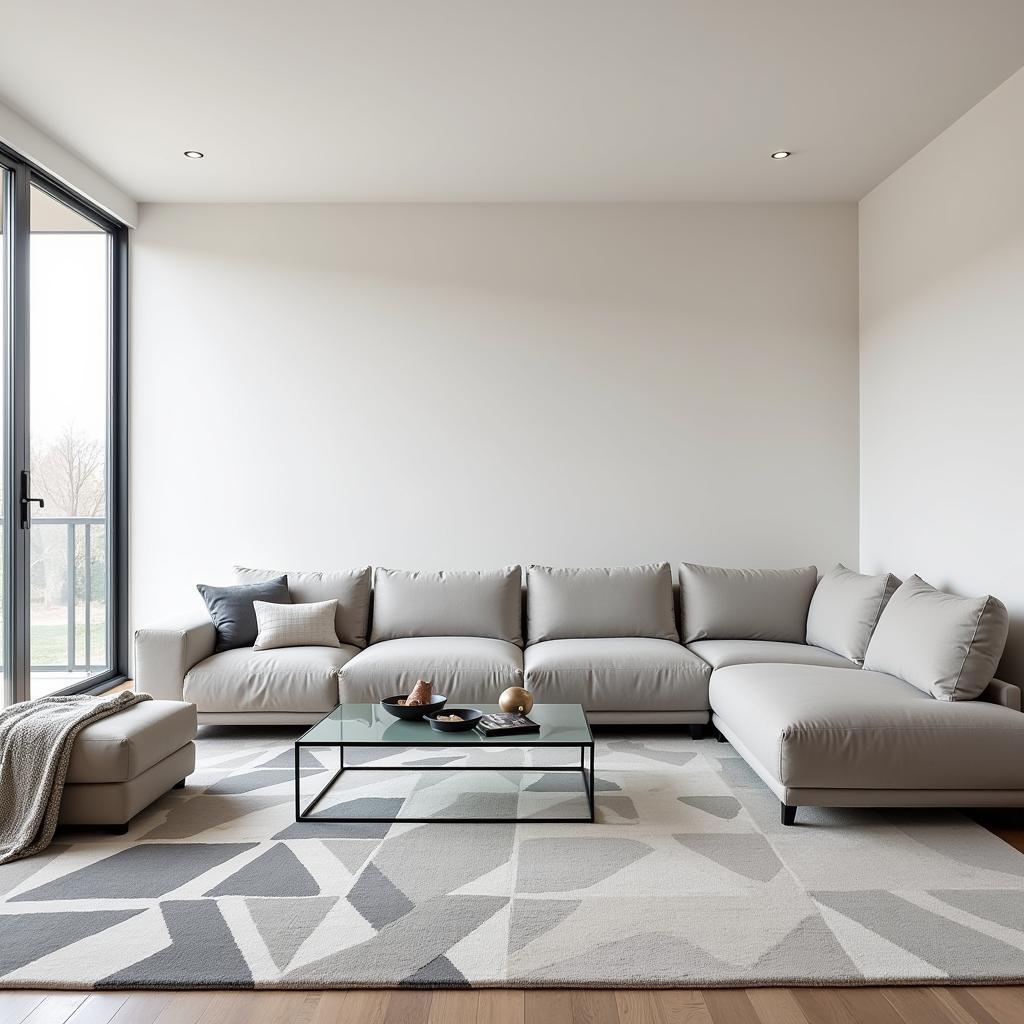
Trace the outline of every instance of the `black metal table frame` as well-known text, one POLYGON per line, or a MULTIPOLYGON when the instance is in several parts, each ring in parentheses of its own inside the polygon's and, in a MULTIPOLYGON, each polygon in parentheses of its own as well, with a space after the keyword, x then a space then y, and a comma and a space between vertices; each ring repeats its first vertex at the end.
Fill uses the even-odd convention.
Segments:
MULTIPOLYGON (((516 742, 511 739, 493 746, 504 748, 579 749, 581 764, 549 767, 497 765, 493 766, 471 765, 464 766, 344 765, 345 747, 394 747, 395 743, 367 742, 332 743, 295 741, 295 822, 403 824, 408 823, 499 824, 540 823, 591 823, 595 822, 594 741, 579 743, 545 743, 516 742), (455 772, 474 771, 511 771, 543 773, 551 772, 579 772, 582 776, 589 809, 589 816, 567 817, 494 818, 484 817, 357 817, 315 816, 309 813, 328 793, 343 773, 354 771, 401 771, 410 772, 439 771, 455 772), (300 752, 303 747, 330 747, 339 749, 339 769, 306 807, 302 808, 300 789, 300 752), (589 750, 589 766, 585 760, 589 750)), ((459 749, 460 745, 446 748, 440 743, 427 747, 408 745, 404 750, 441 749, 459 749)), ((478 750, 477 745, 466 749, 478 750)))

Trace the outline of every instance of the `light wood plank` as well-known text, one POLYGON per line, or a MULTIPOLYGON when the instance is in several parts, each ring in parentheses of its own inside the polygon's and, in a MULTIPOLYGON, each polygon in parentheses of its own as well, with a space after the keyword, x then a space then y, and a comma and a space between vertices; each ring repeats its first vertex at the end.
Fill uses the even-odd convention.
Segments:
POLYGON ((109 1024, 121 1007, 127 1000, 129 993, 125 992, 102 992, 90 994, 68 1019, 68 1024, 109 1024))
POLYGON ((704 991, 702 995, 714 1024, 762 1024, 745 990, 739 989, 716 989, 704 991))
POLYGON ((976 1024, 968 1014, 956 1004, 957 1011, 950 1012, 944 1004, 938 1000, 929 988, 916 987, 891 987, 883 990, 884 996, 897 1011, 900 1017, 908 1024, 976 1024))
POLYGON ((436 990, 432 996, 428 1024, 476 1024, 478 1011, 479 993, 474 990, 436 990))
POLYGON ((114 992, 0 991, 1 1024, 251 1024, 366 1024, 498 1024, 640 1024, 1024 1024, 1024 986, 909 986, 883 988, 832 988, 667 990, 426 990, 114 992))
POLYGON ((395 990, 388 994, 384 1020, 386 1024, 426 1024, 430 1013, 432 993, 427 990, 395 990))
POLYGON ((904 1024, 903 1019, 886 997, 883 989, 871 987, 872 988, 849 988, 841 991, 840 997, 857 1019, 872 1024, 904 1024))
POLYGON ((526 991, 524 995, 524 1024, 564 1024, 572 1018, 572 996, 568 990, 554 990, 537 989, 526 991))
POLYGON ((43 990, 5 990, 0 992, 0 1019, 11 1024, 19 1024, 51 993, 43 990))
POLYGON ((260 993, 256 997, 261 1024, 311 1024, 317 1011, 323 993, 311 991, 279 991, 271 993, 260 993))
POLYGON ((59 994, 51 994, 47 996, 23 1019, 23 1024, 64 1024, 75 1010, 84 1002, 87 992, 63 992, 59 994))
POLYGON ((1024 1024, 1024 988, 1006 986, 1008 987, 971 987, 966 991, 1001 1024, 1024 1024))
POLYGON ((811 989, 795 988, 790 990, 794 998, 810 1024, 862 1024, 861 1020, 841 998, 842 990, 828 989, 811 989))
MULTIPOLYGON (((162 1017, 161 1015, 172 1001, 183 995, 189 995, 193 993, 177 993, 153 991, 132 992, 112 1019, 112 1024, 151 1024, 162 1017)), ((213 993, 204 993, 204 1007, 209 1004, 213 993)))
POLYGON ((577 990, 572 993, 571 1004, 571 1024, 619 1024, 620 1020, 614 993, 607 990, 577 990))
POLYGON ((616 990, 615 997, 620 1024, 663 1024, 659 1006, 653 991, 647 990, 616 990))
POLYGON ((345 1021, 344 1007, 349 996, 350 992, 334 990, 322 992, 320 1001, 315 1014, 313 1024, 340 1024, 345 1021))
POLYGON ((928 990, 942 1006, 944 1010, 960 1024, 998 1024, 984 1008, 965 990, 957 988, 930 987, 928 990))
POLYGON ((810 1024, 790 990, 778 988, 748 989, 747 994, 762 1024, 810 1024))
POLYGON ((678 989, 667 989, 654 992, 660 1016, 664 1024, 712 1024, 712 1019, 706 1003, 700 992, 694 990, 678 989))
POLYGON ((213 997, 199 1020, 199 1024, 251 1024, 273 993, 258 993, 250 991, 218 991, 213 993, 213 997))
POLYGON ((387 990, 351 990, 344 993, 338 1016, 334 1019, 340 1024, 383 1024, 387 1009, 389 993, 387 990))
POLYGON ((525 1016, 525 999, 523 990, 497 989, 484 989, 479 992, 478 1013, 478 1024, 524 1024, 525 1016))
MULTIPOLYGON (((198 1024, 213 998, 213 993, 208 991, 184 991, 171 994, 169 999, 157 1013, 154 1024, 198 1024)), ((111 1024, 120 1024, 120 1018, 116 1018, 111 1024)))

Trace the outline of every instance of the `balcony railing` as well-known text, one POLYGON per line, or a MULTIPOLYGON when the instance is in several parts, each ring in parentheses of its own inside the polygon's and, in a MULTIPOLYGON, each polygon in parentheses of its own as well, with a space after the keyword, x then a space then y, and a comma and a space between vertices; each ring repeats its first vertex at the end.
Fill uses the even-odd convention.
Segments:
POLYGON ((106 618, 106 519, 102 517, 72 516, 66 517, 33 516, 31 539, 30 627, 31 675, 63 673, 86 677, 107 666, 106 618), (103 575, 96 595, 97 568, 103 575), (94 638, 94 627, 101 627, 99 636, 94 638))

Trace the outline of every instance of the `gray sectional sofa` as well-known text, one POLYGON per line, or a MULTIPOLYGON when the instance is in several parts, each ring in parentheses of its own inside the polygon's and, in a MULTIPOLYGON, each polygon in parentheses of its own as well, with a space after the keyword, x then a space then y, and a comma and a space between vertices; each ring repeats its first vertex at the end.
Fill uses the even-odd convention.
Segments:
POLYGON ((200 724, 314 723, 339 702, 373 701, 408 690, 421 677, 460 703, 493 702, 505 687, 524 684, 539 701, 582 703, 592 723, 687 724, 696 737, 712 721, 720 739, 727 739, 781 801, 783 823, 792 823, 797 806, 1024 806, 1024 724, 1018 687, 993 679, 1007 634, 1007 611, 995 598, 965 599, 935 590, 916 577, 866 576, 838 566, 820 578, 814 566, 791 570, 737 570, 682 564, 675 594, 670 566, 666 563, 607 569, 559 569, 535 566, 479 572, 415 572, 385 569, 315 573, 236 569, 237 583, 254 585, 285 576, 291 603, 337 601, 330 646, 217 649, 219 632, 208 618, 141 629, 136 634, 136 686, 157 697, 194 703, 200 724))

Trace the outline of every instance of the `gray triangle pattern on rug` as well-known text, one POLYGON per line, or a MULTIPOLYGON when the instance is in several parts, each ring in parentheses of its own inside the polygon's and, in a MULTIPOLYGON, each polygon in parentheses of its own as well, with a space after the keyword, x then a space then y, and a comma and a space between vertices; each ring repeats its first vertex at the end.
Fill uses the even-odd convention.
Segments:
POLYGON ((215 887, 203 895, 210 897, 234 895, 272 897, 306 897, 320 895, 320 888, 317 882, 285 843, 277 843, 215 887))
POLYGON ((348 840, 335 840, 328 839, 320 841, 325 846, 351 874, 355 875, 371 855, 380 845, 379 841, 354 839, 348 840))
MULTIPOLYGON (((294 751, 290 749, 279 754, 269 761, 258 764, 257 769, 285 769, 293 772, 295 759, 294 751)), ((312 769, 318 771, 326 770, 324 766, 307 747, 300 747, 299 761, 300 769, 312 769)))
POLYGON ((760 882, 770 882, 783 867, 772 848, 764 837, 756 834, 687 834, 673 836, 679 843, 706 858, 735 873, 760 882))
POLYGON ((0 974, 7 974, 65 946, 101 932, 145 912, 142 908, 133 910, 85 911, 73 913, 47 913, 0 915, 0 974))
POLYGON ((582 905, 582 900, 513 899, 511 909, 509 935, 509 952, 516 952, 528 945, 537 938, 547 933, 567 918, 582 905))
POLYGON ((413 910, 415 905, 406 895, 371 862, 363 870, 348 894, 347 899, 357 911, 372 925, 379 930, 399 919, 413 910))
POLYGON ((280 805, 289 799, 285 797, 247 794, 243 795, 213 795, 205 793, 199 797, 190 799, 171 809, 164 823, 139 838, 146 840, 171 840, 192 838, 209 829, 214 829, 256 812, 280 805))
POLYGON ((863 977, 862 973, 819 914, 815 913, 803 921, 750 967, 751 971, 756 977, 782 984, 805 979, 822 981, 837 975, 853 978, 863 977))
POLYGON ((340 975, 356 986, 375 982, 380 977, 381 965, 387 965, 387 971, 401 979, 415 974, 440 955, 446 955, 458 942, 508 905, 508 898, 475 896, 450 897, 445 895, 418 904, 411 913, 382 929, 375 937, 290 972, 282 979, 291 984, 323 984, 340 975))
POLYGON ((66 850, 70 847, 62 844, 53 844, 45 850, 29 858, 9 862, 0 866, 0 894, 5 895, 30 878, 66 850))
POLYGON ((159 905, 172 942, 165 949, 99 981, 96 988, 136 987, 143 988, 170 988, 251 987, 252 975, 215 901, 211 900, 165 901, 159 905))
POLYGON ((461 972, 457 970, 448 958, 444 956, 439 956, 399 983, 403 987, 462 988, 470 988, 469 982, 461 972))
MULTIPOLYGON (((206 789, 206 794, 240 794, 287 783, 291 784, 294 780, 294 772, 278 768, 264 770, 262 766, 252 771, 227 776, 206 789)), ((299 774, 303 777, 319 774, 327 771, 321 765, 314 769, 301 769, 299 774)))
POLYGON ((321 923, 338 901, 337 897, 246 899, 246 907, 277 968, 284 971, 303 943, 321 923))
POLYGON ((812 897, 821 904, 831 908, 952 977, 969 964, 973 972, 985 972, 989 976, 1002 976, 1009 970, 1021 971, 1024 966, 1024 952, 1007 943, 915 905, 895 893, 881 890, 813 892, 812 897))
MULTIPOLYGON (((346 823, 315 821, 304 821, 293 823, 273 836, 273 839, 384 838, 391 829, 391 822, 358 822, 346 823)), ((339 817, 395 817, 405 801, 401 798, 362 797, 330 806, 322 810, 318 807, 315 813, 339 817)))
POLYGON ((133 846, 12 898, 12 901, 154 898, 165 895, 217 866, 258 845, 254 843, 153 843, 133 846))
POLYGON ((609 750, 619 753, 624 753, 649 759, 677 767, 681 767, 686 765, 699 755, 693 751, 680 751, 666 750, 649 747, 643 742, 631 740, 611 741, 607 745, 609 750))
POLYGON ((683 803, 723 820, 731 820, 736 818, 742 808, 742 804, 733 796, 681 796, 677 798, 679 802, 683 803))

